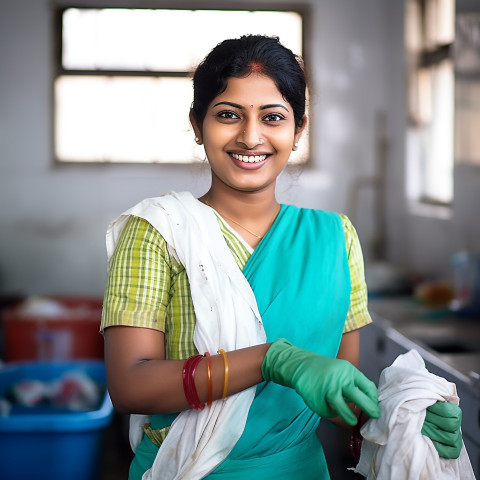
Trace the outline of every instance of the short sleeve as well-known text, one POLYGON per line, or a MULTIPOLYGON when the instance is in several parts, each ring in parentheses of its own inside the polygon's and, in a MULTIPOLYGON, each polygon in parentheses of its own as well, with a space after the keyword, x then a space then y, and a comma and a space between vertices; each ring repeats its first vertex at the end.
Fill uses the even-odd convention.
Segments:
POLYGON ((368 293, 365 278, 363 256, 359 239, 355 229, 348 217, 344 215, 340 215, 342 220, 345 235, 347 255, 351 280, 351 286, 350 305, 344 328, 344 333, 357 329, 372 322, 368 309, 368 293))
POLYGON ((171 280, 171 265, 166 242, 157 230, 145 220, 131 215, 125 226, 110 262, 105 291, 100 331, 110 326, 121 325, 142 327, 165 331, 166 312, 169 301, 171 280))

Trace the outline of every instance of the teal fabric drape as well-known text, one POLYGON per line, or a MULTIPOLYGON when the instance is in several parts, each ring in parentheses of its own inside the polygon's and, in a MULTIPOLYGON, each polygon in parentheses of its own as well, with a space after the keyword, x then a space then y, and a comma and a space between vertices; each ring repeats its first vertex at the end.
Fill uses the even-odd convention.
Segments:
MULTIPOLYGON (((244 268, 243 272, 254 292, 269 342, 281 337, 286 338, 296 346, 335 358, 339 346, 350 301, 350 278, 343 226, 340 216, 334 213, 282 205, 278 216, 268 233, 257 246, 244 268)), ((320 418, 306 406, 296 391, 268 382, 257 385, 256 397, 250 409, 244 433, 225 461, 206 478, 210 480, 239 480, 255 478, 266 480, 282 478, 292 480, 328 480, 329 476, 323 450, 315 434, 320 418)), ((138 449, 130 473, 130 479, 140 479, 143 472, 151 466, 158 448, 148 438, 144 438, 138 449)), ((170 424, 175 415, 167 416, 157 415, 152 417, 152 428, 161 428, 170 424)))
MULTIPOLYGON (((334 358, 337 354, 350 301, 350 278, 343 226, 338 214, 283 205, 272 227, 250 257, 243 271, 254 292, 269 342, 281 337, 286 338, 296 346, 334 358)), ((320 419, 305 404, 301 398, 294 390, 265 381, 257 387, 256 397, 251 407, 244 433, 224 463, 217 468, 207 479, 228 479, 247 478, 264 465, 268 465, 275 458, 276 467, 267 468, 261 479, 279 478, 300 479, 310 478, 329 479, 328 472, 320 443, 316 439, 315 431, 320 419), (300 461, 306 444, 310 446, 310 461, 300 461), (239 468, 243 472, 232 476, 231 471, 239 468), (294 469, 286 477, 283 468, 294 469)))

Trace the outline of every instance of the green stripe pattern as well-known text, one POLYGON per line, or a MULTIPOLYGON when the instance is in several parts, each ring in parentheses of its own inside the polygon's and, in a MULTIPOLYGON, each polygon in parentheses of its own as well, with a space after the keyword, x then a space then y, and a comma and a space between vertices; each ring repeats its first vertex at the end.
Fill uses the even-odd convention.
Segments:
MULTIPOLYGON (((131 215, 125 226, 110 262, 104 298, 101 331, 108 327, 117 325, 134 326, 159 330, 165 333, 165 351, 167 359, 185 359, 197 353, 193 343, 193 334, 195 326, 195 314, 187 275, 184 268, 169 251, 168 245, 158 231, 145 220, 131 215)), ((363 257, 357 234, 352 224, 345 215, 340 215, 344 229, 352 289, 349 309, 343 332, 351 331, 371 322, 367 304, 367 289, 365 281, 363 257)), ((217 215, 221 231, 239 268, 243 270, 250 253, 237 234, 221 217, 217 215)))

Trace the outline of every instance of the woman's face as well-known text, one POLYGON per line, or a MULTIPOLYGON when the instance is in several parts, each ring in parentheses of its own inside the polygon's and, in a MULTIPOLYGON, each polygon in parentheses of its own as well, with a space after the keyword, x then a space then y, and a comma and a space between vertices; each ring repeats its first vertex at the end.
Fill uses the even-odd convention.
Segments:
POLYGON ((226 186, 236 190, 247 192, 260 191, 275 184, 276 179, 285 166, 296 143, 300 137, 306 122, 300 129, 295 129, 293 108, 282 96, 272 79, 267 76, 255 73, 243 78, 229 78, 226 90, 217 96, 210 104, 201 127, 192 122, 197 136, 203 143, 212 170, 214 182, 219 181, 226 186))

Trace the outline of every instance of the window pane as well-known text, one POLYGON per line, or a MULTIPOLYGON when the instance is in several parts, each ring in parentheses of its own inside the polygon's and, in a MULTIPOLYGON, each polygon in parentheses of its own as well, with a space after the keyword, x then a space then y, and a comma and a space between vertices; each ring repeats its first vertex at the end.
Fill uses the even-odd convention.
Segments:
POLYGON ((56 143, 56 155, 59 160, 80 161, 151 162, 190 162, 195 159, 199 160, 204 158, 203 149, 194 143, 194 135, 188 119, 192 96, 191 80, 180 78, 145 78, 90 76, 64 76, 58 78, 55 85, 56 105, 55 119, 56 143))
POLYGON ((428 154, 425 169, 425 188, 424 195, 428 198, 447 203, 452 202, 453 192, 453 159, 454 151, 453 142, 454 120, 454 109, 453 65, 451 61, 445 61, 432 68, 432 118, 429 131, 428 154))
POLYGON ((294 12, 248 11, 172 10, 126 9, 80 9, 68 8, 63 15, 63 49, 62 64, 65 69, 167 71, 191 71, 216 44, 227 38, 233 38, 248 33, 252 34, 279 35, 281 42, 295 53, 302 54, 302 20, 300 15, 294 12))
POLYGON ((455 157, 458 163, 463 163, 480 165, 480 81, 466 78, 462 79, 457 78, 455 82, 455 157))
MULTIPOLYGON (((191 72, 214 46, 226 38, 234 38, 246 33, 276 35, 281 32, 280 41, 296 53, 302 54, 302 16, 296 12, 264 11, 229 11, 105 8, 68 8, 63 11, 61 66, 66 72, 55 79, 55 155, 61 161, 94 162, 156 162, 187 163, 205 159, 203 148, 196 145, 188 117, 193 95, 191 80, 180 74, 191 72), (102 75, 103 70, 143 72, 142 76, 116 75, 102 75), (164 72, 182 72, 177 76, 161 75, 164 72), (100 75, 90 75, 89 70, 95 70, 100 75)), ((306 162, 309 153, 308 132, 305 132, 298 151, 292 154, 291 163, 306 162)))
POLYGON ((406 5, 406 47, 407 53, 409 114, 413 129, 409 132, 408 145, 407 191, 410 197, 421 202, 437 204, 450 204, 453 198, 453 169, 454 147, 453 137, 454 115, 454 85, 453 62, 448 53, 454 39, 455 0, 409 0, 406 5))
POLYGON ((425 0, 425 46, 430 49, 434 49, 438 45, 451 43, 454 39, 455 21, 455 0, 425 0))
POLYGON ((457 15, 457 27, 454 47, 455 69, 457 74, 470 74, 480 76, 480 13, 461 13, 457 15))
MULTIPOLYGON (((56 106, 55 111, 55 134, 56 142, 55 151, 57 159, 63 161, 94 162, 128 162, 145 163, 154 162, 187 163, 194 161, 203 161, 205 154, 202 146, 198 146, 194 141, 194 134, 188 117, 192 100, 192 87, 190 79, 180 78, 163 78, 88 76, 63 76, 58 78, 55 84, 56 106)), ((305 131, 297 151, 292 153, 290 163, 300 163, 307 160, 309 150, 308 131, 305 131)))

